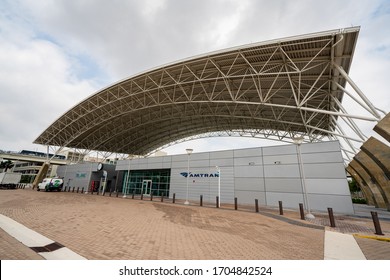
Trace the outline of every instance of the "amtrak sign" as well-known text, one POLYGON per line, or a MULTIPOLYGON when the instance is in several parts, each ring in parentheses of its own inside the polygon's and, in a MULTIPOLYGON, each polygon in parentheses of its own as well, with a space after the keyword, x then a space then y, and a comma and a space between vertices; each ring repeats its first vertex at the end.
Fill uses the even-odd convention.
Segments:
POLYGON ((189 172, 189 174, 188 176, 188 172, 182 172, 179 174, 186 178, 188 177, 193 178, 191 177, 202 178, 210 178, 219 177, 219 173, 195 173, 189 172))

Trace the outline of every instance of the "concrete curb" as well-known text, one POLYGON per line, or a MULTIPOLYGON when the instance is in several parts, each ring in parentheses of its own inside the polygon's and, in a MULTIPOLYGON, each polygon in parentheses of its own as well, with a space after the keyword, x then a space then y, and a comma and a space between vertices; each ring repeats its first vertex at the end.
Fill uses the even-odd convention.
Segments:
POLYGON ((13 220, 6 216, 0 214, 0 226, 5 232, 19 241, 23 244, 31 249, 40 255, 44 258, 50 260, 85 260, 87 259, 60 244, 36 232, 13 220))
POLYGON ((324 250, 324 260, 367 260, 353 236, 349 234, 345 234, 337 232, 329 231, 325 231, 324 250))

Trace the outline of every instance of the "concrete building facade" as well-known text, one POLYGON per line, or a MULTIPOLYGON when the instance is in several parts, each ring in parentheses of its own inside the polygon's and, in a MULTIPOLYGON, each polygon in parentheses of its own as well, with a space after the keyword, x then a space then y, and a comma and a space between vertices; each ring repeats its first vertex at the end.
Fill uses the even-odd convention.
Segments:
POLYGON ((214 202, 220 185, 220 198, 222 203, 233 203, 235 196, 240 204, 253 204, 254 199, 258 199, 259 203, 263 205, 274 206, 278 205, 278 201, 283 201, 284 207, 298 208, 299 203, 305 203, 304 183, 305 183, 309 201, 312 210, 326 211, 328 207, 332 207, 335 212, 344 213, 354 213, 340 146, 338 141, 310 143, 301 145, 302 164, 303 168, 300 168, 297 145, 286 145, 200 153, 155 157, 119 161, 115 169, 121 172, 123 178, 122 192, 149 195, 163 195, 171 197, 175 192, 176 198, 187 199, 187 178, 188 180, 188 200, 199 201, 199 196, 203 195, 204 201, 214 202), (188 163, 190 172, 188 177, 188 163))
POLYGON ((95 192, 96 190, 102 191, 103 182, 106 180, 105 189, 106 192, 113 191, 117 183, 117 178, 115 170, 115 165, 94 163, 93 162, 89 163, 85 163, 60 166, 57 169, 57 176, 63 178, 64 182, 64 188, 73 188, 73 187, 81 189, 84 188, 84 191, 91 191, 92 188, 95 192), (108 172, 107 173, 107 177, 104 176, 104 171, 108 172))

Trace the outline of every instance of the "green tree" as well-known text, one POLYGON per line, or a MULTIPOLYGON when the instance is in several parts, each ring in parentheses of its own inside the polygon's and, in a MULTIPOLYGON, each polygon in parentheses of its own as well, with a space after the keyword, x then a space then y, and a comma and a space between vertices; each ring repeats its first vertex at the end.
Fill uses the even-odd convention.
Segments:
POLYGON ((349 188, 351 193, 359 192, 360 190, 360 188, 356 182, 354 178, 353 178, 348 182, 349 184, 349 188))
POLYGON ((15 165, 11 162, 13 161, 7 160, 5 161, 0 162, 0 169, 4 169, 4 172, 8 172, 6 171, 14 166, 15 165))

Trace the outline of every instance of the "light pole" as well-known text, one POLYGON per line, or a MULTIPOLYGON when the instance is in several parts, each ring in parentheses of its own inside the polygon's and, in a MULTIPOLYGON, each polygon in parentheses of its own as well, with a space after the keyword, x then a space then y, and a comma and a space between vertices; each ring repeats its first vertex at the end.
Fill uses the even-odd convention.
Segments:
POLYGON ((186 149, 186 151, 188 155, 187 176, 187 187, 186 196, 186 200, 184 204, 187 205, 189 205, 190 204, 188 200, 189 188, 189 179, 190 173, 189 168, 190 156, 193 151, 193 149, 186 149))
POLYGON ((216 168, 218 172, 218 199, 219 197, 218 202, 218 206, 220 209, 220 203, 221 199, 220 192, 221 174, 221 170, 218 165, 217 167, 216 165, 216 168))
POLYGON ((126 196, 128 188, 128 184, 130 175, 131 163, 131 159, 129 159, 129 164, 127 172, 127 176, 122 188, 123 198, 126 198, 126 196))
POLYGON ((308 195, 307 193, 306 184, 305 178, 303 165, 300 147, 303 141, 303 136, 297 136, 292 138, 294 142, 294 143, 297 147, 298 158, 300 171, 300 175, 303 189, 305 202, 307 209, 308 213, 304 216, 308 219, 314 219, 315 217, 311 212, 308 195))

